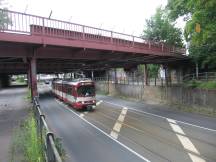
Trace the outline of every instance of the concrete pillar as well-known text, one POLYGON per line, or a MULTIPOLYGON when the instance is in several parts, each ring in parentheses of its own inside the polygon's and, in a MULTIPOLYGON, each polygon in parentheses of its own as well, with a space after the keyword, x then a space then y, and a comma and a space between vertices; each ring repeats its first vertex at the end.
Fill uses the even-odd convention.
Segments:
POLYGON ((147 64, 144 64, 144 85, 147 85, 145 86, 149 85, 148 82, 148 71, 147 64))
POLYGON ((0 85, 1 83, 0 87, 9 87, 10 85, 10 79, 9 75, 5 74, 1 74, 0 77, 0 85))
POLYGON ((107 92, 109 95, 109 88, 110 90, 109 85, 110 85, 109 78, 109 70, 107 70, 106 74, 107 72, 107 92))
POLYGON ((29 63, 27 73, 27 81, 28 87, 30 90, 31 86, 31 68, 29 63))
POLYGON ((117 83, 117 69, 115 67, 114 72, 114 81, 116 85, 117 83))
POLYGON ((37 87, 37 77, 36 62, 36 58, 34 57, 30 59, 30 70, 31 74, 30 72, 31 87, 32 97, 38 96, 37 87))

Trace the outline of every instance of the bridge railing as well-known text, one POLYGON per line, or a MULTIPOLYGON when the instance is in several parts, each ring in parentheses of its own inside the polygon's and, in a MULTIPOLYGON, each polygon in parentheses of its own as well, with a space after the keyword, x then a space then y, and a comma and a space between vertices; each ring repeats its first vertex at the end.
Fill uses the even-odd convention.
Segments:
POLYGON ((177 48, 173 46, 169 46, 163 43, 155 42, 148 40, 135 36, 102 29, 73 23, 60 20, 52 19, 47 18, 39 16, 12 11, 0 9, 1 15, 3 15, 2 20, 4 22, 3 25, 0 25, 0 32, 7 32, 20 34, 39 35, 47 36, 52 37, 57 37, 66 39, 81 40, 97 42, 115 45, 148 50, 155 51, 163 53, 172 55, 177 54, 185 54, 185 49, 181 48, 177 48))
POLYGON ((43 114, 42 113, 40 109, 40 105, 36 96, 33 100, 33 108, 36 119, 37 125, 37 132, 40 137, 45 153, 46 161, 49 162, 62 162, 62 160, 58 151, 55 144, 54 139, 55 139, 54 134, 50 131, 45 119, 45 115, 43 114))

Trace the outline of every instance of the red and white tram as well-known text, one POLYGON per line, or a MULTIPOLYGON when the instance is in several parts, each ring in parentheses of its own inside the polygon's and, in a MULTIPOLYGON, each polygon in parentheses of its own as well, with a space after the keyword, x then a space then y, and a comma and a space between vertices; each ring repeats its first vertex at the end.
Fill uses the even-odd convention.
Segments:
POLYGON ((95 86, 93 81, 89 79, 77 79, 70 81, 56 80, 52 82, 52 92, 53 92, 55 96, 72 106, 73 108, 78 109, 83 109, 88 108, 86 109, 90 110, 95 107, 96 103, 95 92, 95 86))

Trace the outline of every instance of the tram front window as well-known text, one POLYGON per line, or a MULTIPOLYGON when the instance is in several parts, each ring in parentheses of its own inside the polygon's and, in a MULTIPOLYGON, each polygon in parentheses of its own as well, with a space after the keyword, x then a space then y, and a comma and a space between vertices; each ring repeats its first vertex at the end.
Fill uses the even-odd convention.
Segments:
POLYGON ((78 96, 93 96, 95 93, 95 87, 92 85, 85 86, 87 85, 83 86, 80 86, 77 90, 78 96))

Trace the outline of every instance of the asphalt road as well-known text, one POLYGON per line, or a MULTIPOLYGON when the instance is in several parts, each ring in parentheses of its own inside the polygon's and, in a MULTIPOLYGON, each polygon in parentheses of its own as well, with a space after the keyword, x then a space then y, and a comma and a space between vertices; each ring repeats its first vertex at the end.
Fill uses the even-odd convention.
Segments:
MULTIPOLYGON (((149 105, 142 103, 131 102, 105 96, 98 96, 98 101, 101 100, 100 103, 93 112, 79 112, 71 109, 66 105, 55 99, 49 94, 44 93, 40 98, 42 110, 47 116, 48 123, 51 128, 58 136, 62 138, 64 146, 68 155, 68 161, 91 162, 101 162, 105 161, 109 162, 130 161, 144 161, 144 159, 148 159, 149 161, 164 162, 168 161, 177 162, 216 162, 216 132, 214 129, 216 119, 187 113, 181 113, 157 107, 154 108, 149 105)), ((45 92, 47 88, 42 88, 45 92)))
MULTIPOLYGON (((11 149, 13 138, 14 129, 18 127, 19 127, 20 122, 26 118, 28 114, 28 110, 31 105, 28 102, 25 98, 27 92, 27 88, 23 86, 15 86, 8 88, 0 89, 0 162, 9 162, 11 159, 11 149)), ((15 159, 20 162, 23 157, 19 155, 20 156, 15 156, 18 154, 15 150, 13 156, 17 158, 15 159)))
POLYGON ((62 104, 58 102, 48 93, 44 93, 40 95, 40 101, 42 112, 46 115, 46 119, 48 122, 48 124, 52 131, 57 134, 58 137, 62 138, 63 145, 66 151, 67 155, 67 161, 76 162, 142 162, 146 160, 143 157, 138 155, 129 149, 103 133, 88 123, 72 112, 62 104))
POLYGON ((174 119, 180 121, 196 125, 198 126, 216 130, 216 118, 204 116, 204 115, 195 114, 184 112, 177 111, 175 110, 167 109, 167 107, 163 105, 152 105, 139 102, 128 101, 121 99, 109 96, 99 95, 97 95, 97 99, 100 100, 104 100, 102 101, 113 103, 120 106, 126 106, 132 109, 134 109, 150 113, 161 116, 174 119))

